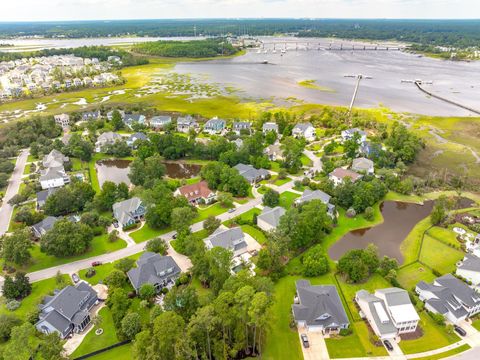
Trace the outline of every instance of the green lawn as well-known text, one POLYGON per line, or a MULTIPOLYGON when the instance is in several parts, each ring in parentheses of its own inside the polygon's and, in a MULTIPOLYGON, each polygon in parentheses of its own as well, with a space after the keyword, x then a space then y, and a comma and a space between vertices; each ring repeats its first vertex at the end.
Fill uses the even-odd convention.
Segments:
POLYGON ((31 163, 27 163, 25 166, 24 173, 22 174, 27 175, 31 173, 31 163))
POLYGON ((413 195, 406 195, 398 193, 391 191, 389 191, 383 200, 388 201, 397 201, 415 203, 423 203, 423 199, 421 196, 413 195))
POLYGON ((444 274, 454 271, 456 267, 455 263, 464 258, 464 253, 445 244, 426 234, 424 238, 420 256, 420 261, 433 269, 435 269, 441 273, 444 274))
POLYGON ((260 230, 250 225, 242 225, 241 227, 244 232, 252 236, 259 244, 263 245, 266 241, 266 237, 264 233, 260 230))
POLYGON ((433 281, 436 277, 429 268, 417 262, 414 263, 401 268, 397 272, 397 279, 402 286, 407 290, 411 290, 414 289, 417 283, 422 280, 428 283, 433 281))
POLYGON ((476 320, 475 319, 472 323, 472 326, 479 331, 480 331, 480 318, 476 320))
POLYGON ((279 205, 283 207, 288 210, 291 207, 295 200, 296 199, 302 195, 288 191, 286 191, 280 194, 280 201, 279 205))
POLYGON ((106 352, 96 355, 88 359, 95 360, 131 360, 132 358, 131 350, 132 348, 132 344, 130 343, 110 350, 106 352))
POLYGON ((108 307, 104 307, 99 311, 102 321, 99 327, 105 331, 100 335, 96 335, 94 331, 98 328, 95 327, 89 331, 78 348, 71 354, 71 358, 75 358, 109 346, 119 342, 116 334, 110 309, 108 307))
POLYGON ((420 353, 444 347, 460 340, 460 338, 454 333, 447 333, 446 328, 437 325, 429 315, 424 311, 420 313, 420 320, 419 325, 423 331, 423 336, 414 340, 402 340, 399 344, 400 347, 405 354, 409 354, 420 353))
POLYGON ((291 181, 292 179, 288 177, 287 177, 283 179, 278 179, 278 177, 274 178, 272 178, 273 184, 277 186, 281 186, 291 181))
POLYGON ((404 264, 408 264, 416 262, 418 260, 420 253, 420 248, 422 240, 423 233, 431 227, 430 217, 427 217, 416 224, 414 227, 401 244, 400 249, 404 257, 404 264))
POLYGON ((199 182, 200 182, 201 178, 201 177, 197 176, 199 177, 195 177, 191 178, 185 180, 187 181, 185 181, 187 185, 195 184, 199 182))
POLYGON ((300 159, 302 163, 303 166, 311 167, 312 165, 312 161, 304 154, 302 154, 300 159))
POLYGON ((212 205, 209 205, 205 208, 201 209, 203 208, 198 209, 198 216, 194 219, 193 223, 199 222, 204 220, 210 216, 217 216, 227 211, 228 211, 229 208, 221 207, 220 203, 216 203, 212 205))
POLYGON ((39 158, 33 156, 33 155, 30 154, 27 159, 27 162, 34 162, 40 159, 37 159, 39 158))
POLYGON ((151 228, 148 224, 145 223, 143 227, 140 229, 133 232, 129 234, 136 243, 140 243, 159 236, 163 234, 167 233, 173 230, 172 228, 167 228, 158 230, 156 229, 151 228))
MULTIPOLYGON (((116 261, 112 263, 106 263, 95 267, 96 274, 92 277, 88 278, 84 275, 87 273, 88 269, 84 269, 79 271, 79 275, 81 279, 85 280, 90 283, 90 284, 95 285, 99 283, 103 283, 104 278, 114 269, 114 264, 118 262, 119 261, 116 261)), ((127 258, 130 258, 136 260, 140 257, 142 253, 138 253, 127 258)))
MULTIPOLYGON (((53 292, 57 287, 56 283, 55 278, 50 278, 48 279, 32 283, 32 290, 31 294, 21 301, 21 306, 16 310, 12 312, 6 309, 4 302, 4 298, 0 298, 2 300, 0 303, 0 313, 6 313, 13 314, 17 316, 22 319, 25 319, 26 314, 40 304, 43 298, 47 295, 53 292)), ((63 275, 64 279, 68 280, 68 275, 63 275)))
POLYGON ((280 170, 280 165, 279 163, 275 161, 271 161, 270 163, 271 167, 270 170, 278 173, 280 170))
MULTIPOLYGON (((261 214, 261 210, 255 207, 236 217, 234 219, 246 221, 253 221, 253 217, 255 213, 257 215, 261 214)), ((229 221, 225 222, 228 223, 228 222, 229 221)))
POLYGON ((460 248, 460 244, 458 240, 456 239, 456 235, 451 228, 443 228, 436 226, 428 230, 427 234, 431 237, 446 244, 449 244, 454 246, 460 248))
POLYGON ((40 251, 40 246, 34 246, 31 252, 32 256, 31 262, 25 270, 31 272, 55 266, 79 260, 103 254, 115 251, 126 247, 126 244, 123 240, 119 239, 113 243, 108 241, 108 234, 104 234, 99 236, 94 237, 91 243, 90 250, 81 255, 63 258, 58 258, 54 256, 48 255, 40 251))
POLYGON ((75 158, 70 158, 70 160, 72 164, 72 171, 80 171, 84 169, 84 164, 81 159, 75 158))
POLYGON ((454 349, 438 354, 430 356, 415 358, 411 359, 414 360, 436 360, 446 358, 461 353, 470 349, 472 348, 467 344, 464 344, 454 349))

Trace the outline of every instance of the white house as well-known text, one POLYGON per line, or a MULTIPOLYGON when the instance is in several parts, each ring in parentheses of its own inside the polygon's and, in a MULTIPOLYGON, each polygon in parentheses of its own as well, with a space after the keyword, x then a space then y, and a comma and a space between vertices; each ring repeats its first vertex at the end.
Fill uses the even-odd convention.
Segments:
POLYGON ((389 288, 377 290, 375 292, 375 296, 383 300, 387 310, 392 320, 394 325, 397 329, 399 334, 415 332, 420 318, 411 302, 408 292, 405 289, 395 288, 389 288))
POLYGON ((295 126, 292 130, 292 135, 297 138, 303 138, 307 140, 307 141, 311 141, 315 140, 315 129, 311 123, 307 122, 308 123, 299 123, 295 125, 295 126))
POLYGON ((463 260, 457 264, 456 274, 461 277, 470 282, 475 286, 478 286, 480 283, 480 258, 474 255, 470 254, 466 254, 463 260))
POLYGON ((41 170, 41 174, 39 179, 42 189, 47 189, 61 187, 70 182, 70 180, 62 165, 61 167, 54 167, 48 168, 44 170, 41 170))
POLYGON ((350 128, 352 129, 348 129, 341 132, 341 136, 343 141, 351 140, 356 133, 359 135, 358 143, 362 143, 366 141, 367 137, 367 136, 366 132, 357 128, 350 128))
POLYGON ((351 170, 341 168, 337 168, 329 174, 329 178, 334 184, 334 186, 337 186, 343 183, 346 178, 350 178, 351 182, 355 182, 358 180, 363 176, 351 170))
POLYGON ((60 114, 54 116, 55 122, 55 123, 59 125, 63 128, 67 128, 70 124, 70 118, 68 114, 60 114))
POLYGON ((108 144, 113 144, 117 141, 118 141, 122 140, 122 136, 116 133, 112 132, 106 132, 99 135, 95 144, 95 151, 97 152, 101 152, 103 147, 108 144))
POLYGON ((276 123, 272 122, 265 122, 262 127, 262 131, 264 135, 271 131, 273 131, 277 134, 279 134, 279 131, 278 126, 276 123))

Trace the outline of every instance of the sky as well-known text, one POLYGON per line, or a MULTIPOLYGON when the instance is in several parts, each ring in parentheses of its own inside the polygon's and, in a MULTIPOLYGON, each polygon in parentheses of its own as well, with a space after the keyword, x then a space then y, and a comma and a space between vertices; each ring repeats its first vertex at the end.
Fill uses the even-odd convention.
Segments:
POLYGON ((0 21, 29 21, 74 20, 133 19, 213 18, 272 18, 276 17, 287 18, 382 18, 463 19, 480 18, 480 0, 0 0, 0 21))

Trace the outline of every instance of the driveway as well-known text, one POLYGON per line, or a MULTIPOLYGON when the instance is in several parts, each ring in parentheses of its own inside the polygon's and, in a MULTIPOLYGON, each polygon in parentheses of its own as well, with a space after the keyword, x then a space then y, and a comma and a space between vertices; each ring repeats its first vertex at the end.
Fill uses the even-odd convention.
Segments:
POLYGON ((0 236, 5 234, 8 230, 9 225, 10 221, 13 211, 13 206, 7 203, 12 197, 18 193, 22 179, 29 153, 28 149, 21 151, 17 159, 15 167, 10 179, 3 201, 2 207, 0 209, 0 236))
POLYGON ((303 353, 304 360, 328 360, 330 359, 324 338, 323 334, 320 332, 308 332, 303 328, 298 328, 299 339, 300 343, 303 353), (302 333, 306 333, 309 341, 309 348, 305 348, 300 337, 302 333))

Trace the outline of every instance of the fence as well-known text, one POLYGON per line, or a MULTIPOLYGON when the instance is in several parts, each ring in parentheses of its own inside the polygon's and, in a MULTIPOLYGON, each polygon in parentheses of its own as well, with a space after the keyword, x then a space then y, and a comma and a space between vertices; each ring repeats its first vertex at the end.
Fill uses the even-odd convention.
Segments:
POLYGON ((112 345, 95 351, 75 358, 72 360, 80 360, 87 359, 94 356, 104 352, 108 351, 117 347, 122 346, 131 342, 131 340, 126 340, 112 345))

